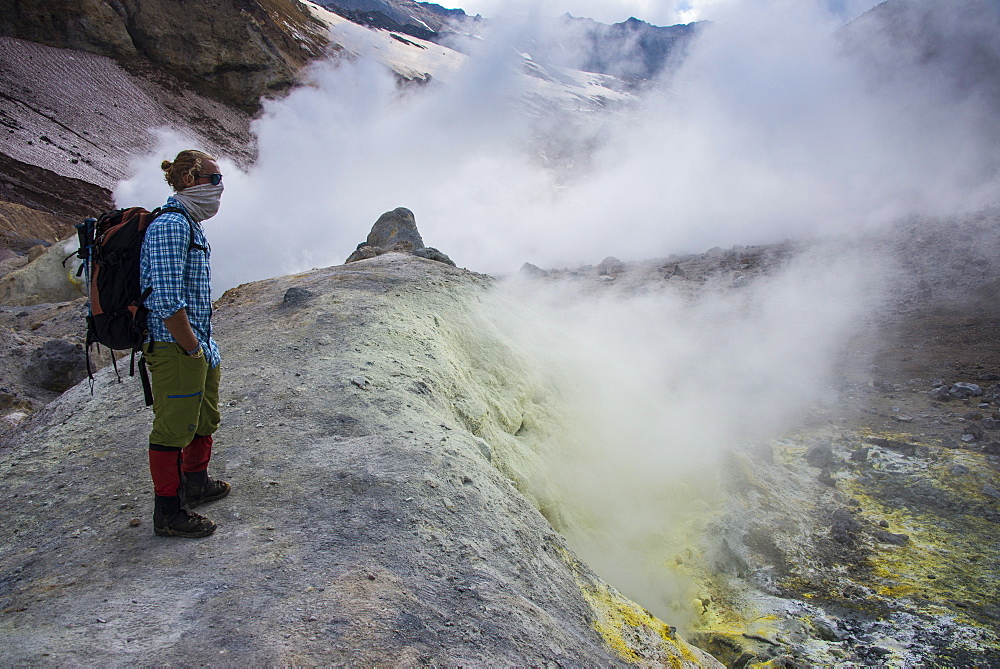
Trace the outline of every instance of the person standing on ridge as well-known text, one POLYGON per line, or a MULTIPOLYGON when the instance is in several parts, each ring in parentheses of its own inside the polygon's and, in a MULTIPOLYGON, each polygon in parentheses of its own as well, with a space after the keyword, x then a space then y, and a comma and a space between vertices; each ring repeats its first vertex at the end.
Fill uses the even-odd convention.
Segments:
POLYGON ((173 162, 165 159, 161 165, 166 180, 175 192, 164 205, 175 210, 157 215, 146 231, 140 258, 140 286, 146 297, 148 335, 143 350, 152 385, 154 419, 149 441, 149 464, 155 492, 154 531, 158 536, 203 537, 214 533, 216 523, 189 509, 224 497, 230 493, 230 484, 210 477, 207 471, 212 452, 213 436, 222 419, 219 410, 220 352, 211 335, 211 293, 210 251, 201 223, 218 213, 223 190, 222 175, 215 159, 202 151, 187 150, 179 152, 173 162))

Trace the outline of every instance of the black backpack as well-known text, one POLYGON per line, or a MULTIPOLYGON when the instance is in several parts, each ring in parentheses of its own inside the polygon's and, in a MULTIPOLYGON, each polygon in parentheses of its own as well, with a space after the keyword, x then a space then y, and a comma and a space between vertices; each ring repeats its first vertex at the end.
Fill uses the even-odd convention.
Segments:
MULTIPOLYGON (((156 208, 152 212, 140 207, 106 211, 98 219, 89 218, 77 226, 80 247, 76 254, 83 262, 78 274, 84 274, 86 283, 89 288, 86 342, 88 375, 92 391, 94 382, 90 356, 91 345, 98 344, 113 350, 132 350, 130 375, 135 375, 135 354, 141 352, 147 329, 146 322, 148 311, 144 304, 152 289, 142 292, 140 288, 140 264, 141 248, 147 228, 159 214, 171 212, 184 214, 190 227, 190 248, 200 248, 194 242, 194 227, 184 210, 174 207, 156 208)), ((139 367, 147 406, 152 404, 152 395, 144 360, 140 354, 139 367)), ((112 352, 112 361, 120 382, 115 356, 112 352)))

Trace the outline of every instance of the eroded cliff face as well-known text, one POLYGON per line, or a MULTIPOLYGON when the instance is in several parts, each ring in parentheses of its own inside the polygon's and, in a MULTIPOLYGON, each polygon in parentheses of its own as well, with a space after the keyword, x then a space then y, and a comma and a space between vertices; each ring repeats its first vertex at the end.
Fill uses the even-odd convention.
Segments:
POLYGON ((76 49, 110 57, 131 69, 149 73, 159 72, 174 76, 201 93, 248 110, 256 109, 261 96, 285 90, 296 82, 298 69, 310 59, 320 55, 328 44, 324 30, 296 0, 227 0, 213 3, 123 0, 46 1, 16 0, 0 21, 0 34, 63 48, 76 49))
POLYGON ((678 639, 673 630, 593 574, 521 492, 547 435, 542 417, 555 401, 528 364, 477 308, 490 283, 487 278, 414 256, 389 254, 343 266, 245 285, 227 292, 219 302, 214 324, 224 355, 223 415, 212 471, 234 485, 230 497, 199 510, 219 522, 219 530, 206 540, 166 540, 153 536, 145 446, 151 417, 134 378, 118 385, 110 368, 99 374, 93 396, 84 382, 35 415, 0 448, 0 511, 5 519, 0 534, 1 663, 442 664, 518 665, 549 664, 719 666, 710 656, 678 639))
MULTIPOLYGON (((65 219, 63 238, 73 233, 72 223, 112 208, 111 188, 132 174, 131 160, 154 149, 163 131, 187 136, 192 144, 246 166, 252 161, 256 150, 250 130, 251 114, 196 93, 164 77, 152 78, 131 73, 110 57, 15 38, 0 37, 0 119, 5 127, 0 144, 0 200, 65 219)), ((48 233, 24 216, 9 219, 4 228, 19 236, 41 238, 48 233)))
MULTIPOLYGON (((297 0, 227 0, 221 3, 100 0, 39 2, 14 0, 0 18, 0 120, 5 128, 0 154, 0 201, 64 219, 64 237, 73 232, 69 224, 112 207, 110 189, 131 173, 130 160, 153 149, 163 131, 189 137, 192 144, 247 167, 257 156, 249 125, 263 97, 278 95, 297 83, 303 66, 329 49, 327 30, 297 0)), ((48 238, 47 230, 24 217, 7 218, 8 239, 1 240, 0 247, 15 248, 25 239, 48 238)))

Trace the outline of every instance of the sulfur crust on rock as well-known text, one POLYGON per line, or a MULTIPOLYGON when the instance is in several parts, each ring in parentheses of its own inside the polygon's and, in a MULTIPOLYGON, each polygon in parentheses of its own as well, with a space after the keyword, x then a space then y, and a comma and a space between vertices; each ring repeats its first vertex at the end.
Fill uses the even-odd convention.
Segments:
POLYGON ((985 484, 998 485, 983 453, 946 449, 932 438, 886 430, 848 430, 828 422, 758 445, 734 446, 721 463, 718 483, 696 496, 694 486, 670 483, 649 505, 654 511, 684 505, 687 515, 670 527, 653 529, 646 548, 661 576, 687 584, 670 603, 695 612, 691 626, 646 611, 663 602, 634 603, 596 576, 558 532, 587 531, 586 508, 567 508, 546 478, 566 443, 567 380, 543 371, 500 320, 517 311, 494 311, 490 278, 400 253, 245 285, 227 292, 217 304, 217 333, 224 352, 223 427, 213 468, 234 484, 234 495, 207 510, 220 524, 219 534, 206 542, 166 546, 126 521, 145 517, 149 502, 141 448, 149 427, 137 384, 117 385, 109 371, 98 375, 95 396, 79 385, 32 418, 20 439, 0 446, 1 515, 0 571, 13 575, 0 595, 0 631, 15 641, 0 651, 2 663, 106 663, 110 640, 138 633, 151 641, 128 657, 138 662, 192 663, 199 658, 152 633, 168 618, 193 642, 184 647, 225 645, 228 663, 311 664, 353 663, 536 664, 552 663, 710 665, 715 661, 673 635, 662 619, 682 628, 680 634, 730 666, 843 665, 874 644, 887 664, 906 665, 932 658, 986 658, 998 639, 989 616, 997 597, 997 556, 975 542, 992 534, 985 484), (958 513, 933 513, 905 493, 908 471, 958 513), (824 475, 804 457, 819 443, 831 448, 837 463, 824 475), (832 523, 837 512, 857 523, 844 542, 833 537, 832 523), (104 622, 70 634, 82 611, 96 611, 104 622), (880 521, 909 540, 901 545, 879 543, 880 521), (229 611, 267 611, 237 624, 229 611), (851 458, 862 447, 871 449, 870 462, 851 458), (151 569, 168 576, 154 582, 141 576, 151 569), (286 301, 291 288, 308 297, 286 301), (109 621, 103 609, 125 612, 109 621), (948 474, 961 463, 967 475, 948 474))
MULTIPOLYGON (((877 546, 871 559, 874 578, 871 587, 881 595, 893 598, 906 598, 931 615, 951 615, 967 624, 995 633, 980 620, 960 612, 956 614, 941 605, 947 602, 995 602, 1000 600, 1000 586, 994 577, 997 562, 995 552, 979 542, 979 538, 995 532, 995 524, 983 518, 967 516, 947 521, 938 516, 905 508, 889 508, 857 485, 848 485, 851 495, 860 502, 863 511, 887 519, 892 527, 910 538, 904 546, 877 546)), ((940 476, 940 471, 951 465, 974 461, 972 455, 962 451, 945 451, 945 461, 927 469, 928 474, 942 490, 952 489, 968 495, 981 495, 981 485, 956 483, 955 477, 945 478, 940 476)))
POLYGON ((565 561, 572 570, 578 586, 594 614, 593 626, 613 651, 623 660, 641 666, 698 667, 711 666, 721 666, 712 656, 680 639, 672 628, 629 599, 605 582, 588 576, 578 559, 567 551, 559 551, 565 561))
MULTIPOLYGON (((804 631, 830 624, 829 605, 843 618, 867 621, 895 620, 893 634, 871 635, 886 651, 885 662, 904 665, 928 652, 922 634, 952 639, 944 652, 977 656, 994 651, 1000 642, 990 608, 998 599, 997 554, 982 541, 995 533, 996 522, 973 514, 976 500, 984 500, 983 485, 993 480, 983 454, 939 447, 937 440, 898 431, 863 429, 850 433, 819 428, 776 439, 771 445, 774 465, 736 452, 726 465, 733 494, 714 522, 715 532, 729 539, 728 545, 740 547, 733 562, 722 562, 718 545, 708 545, 681 566, 709 597, 690 638, 729 664, 744 656, 754 666, 771 666, 774 650, 786 644, 797 623, 804 631), (870 488, 846 471, 850 448, 867 446, 881 452, 873 473, 889 477, 917 470, 923 482, 931 482, 939 498, 968 502, 969 510, 953 513, 918 508, 917 502, 900 503, 882 481, 870 488), (804 458, 812 443, 832 442, 842 455, 840 468, 834 470, 835 489, 816 481, 816 468, 807 465, 804 458), (830 539, 830 526, 821 520, 850 501, 858 527, 852 545, 842 546, 830 539), (769 529, 773 553, 768 557, 747 550, 747 530, 753 531, 754 515, 763 515, 758 521, 769 529), (878 542, 879 521, 886 523, 890 532, 909 537, 903 545, 878 542), (895 451, 923 446, 935 448, 930 459, 900 456, 895 451), (705 567, 712 564, 742 571, 737 579, 705 567), (970 472, 962 478, 947 474, 954 465, 965 465, 970 472)), ((836 664, 847 660, 837 641, 812 641, 800 643, 798 653, 808 652, 813 662, 836 664)))

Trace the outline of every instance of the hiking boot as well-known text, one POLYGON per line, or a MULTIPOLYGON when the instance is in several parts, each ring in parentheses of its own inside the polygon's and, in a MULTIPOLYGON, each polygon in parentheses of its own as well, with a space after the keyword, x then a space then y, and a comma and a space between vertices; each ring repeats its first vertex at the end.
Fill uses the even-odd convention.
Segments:
POLYGON ((223 498, 229 494, 231 487, 227 482, 210 478, 206 471, 185 473, 184 494, 184 500, 188 508, 193 508, 197 506, 223 498))
POLYGON ((198 514, 189 511, 181 505, 180 498, 176 496, 168 497, 156 495, 154 505, 154 533, 159 536, 193 538, 205 537, 210 535, 216 530, 216 523, 198 514))

